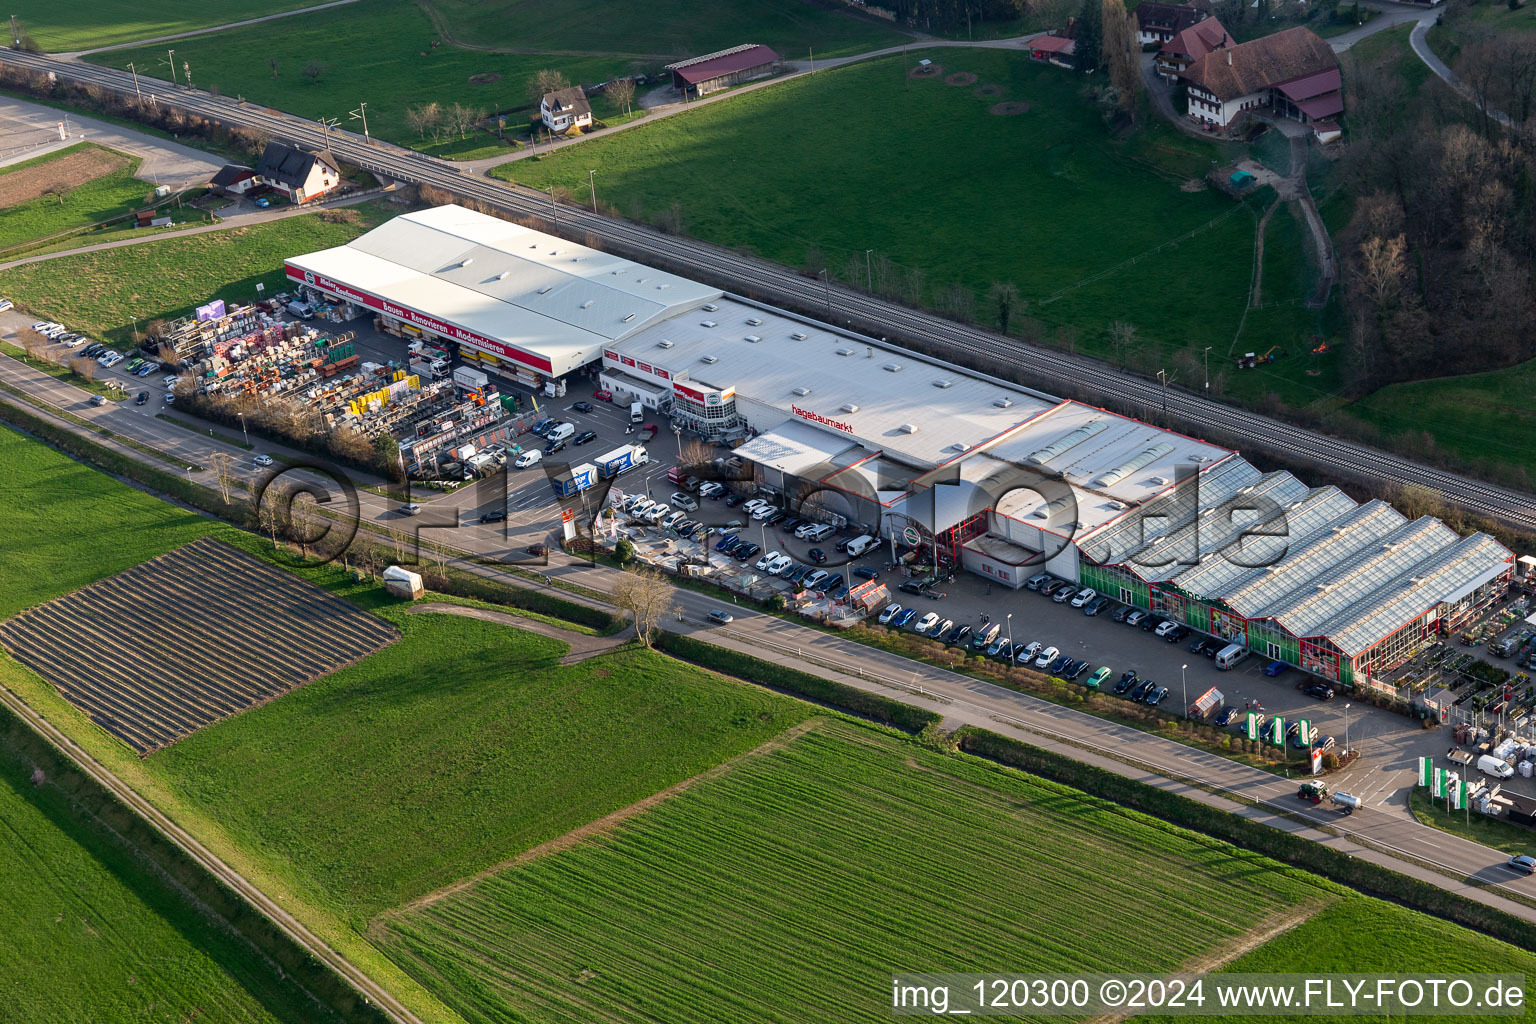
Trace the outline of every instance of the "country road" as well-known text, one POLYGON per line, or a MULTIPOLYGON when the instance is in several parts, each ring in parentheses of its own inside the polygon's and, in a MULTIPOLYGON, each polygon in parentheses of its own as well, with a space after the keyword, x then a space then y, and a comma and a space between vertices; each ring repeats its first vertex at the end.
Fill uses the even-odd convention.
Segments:
MULTIPOLYGON (((1526 529, 1536 529, 1536 498, 1219 402, 1077 355, 1043 348, 805 276, 787 268, 716 246, 570 207, 552 210, 549 196, 482 178, 444 161, 332 129, 328 143, 339 158, 389 179, 428 184, 518 215, 556 221, 554 233, 587 240, 640 260, 663 263, 675 270, 761 300, 802 310, 822 310, 821 317, 840 326, 855 324, 877 343, 880 337, 918 341, 937 354, 960 363, 1009 366, 1032 385, 1144 416, 1165 408, 1168 424, 1193 434, 1213 434, 1241 444, 1249 454, 1269 453, 1301 464, 1320 463, 1347 477, 1380 489, 1410 483, 1429 487, 1463 508, 1526 529)), ((174 96, 181 107, 235 125, 246 125, 317 149, 328 142, 320 124, 195 90, 178 89, 174 96)), ((0 61, 130 95, 133 87, 128 74, 35 54, 5 50, 0 61)))

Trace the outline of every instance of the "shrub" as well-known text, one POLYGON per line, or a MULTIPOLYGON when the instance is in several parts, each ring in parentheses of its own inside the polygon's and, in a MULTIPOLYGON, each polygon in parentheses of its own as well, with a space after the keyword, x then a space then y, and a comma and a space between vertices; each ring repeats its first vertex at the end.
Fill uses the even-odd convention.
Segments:
POLYGON ((614 556, 621 565, 626 565, 633 561, 635 554, 635 549, 633 543, 628 537, 618 539, 614 549, 614 556))

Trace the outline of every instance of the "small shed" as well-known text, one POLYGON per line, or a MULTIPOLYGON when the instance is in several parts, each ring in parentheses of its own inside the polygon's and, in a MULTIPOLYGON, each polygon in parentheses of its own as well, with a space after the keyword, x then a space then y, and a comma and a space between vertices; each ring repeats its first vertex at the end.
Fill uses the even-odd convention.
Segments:
POLYGON ((1229 177, 1229 183, 1236 189, 1243 190, 1252 186, 1256 180, 1255 176, 1251 172, 1239 169, 1233 172, 1229 177))
POLYGON ((405 569, 397 565, 391 565, 384 570, 383 578, 386 591, 395 596, 416 600, 422 598, 425 594, 423 578, 418 574, 405 569))

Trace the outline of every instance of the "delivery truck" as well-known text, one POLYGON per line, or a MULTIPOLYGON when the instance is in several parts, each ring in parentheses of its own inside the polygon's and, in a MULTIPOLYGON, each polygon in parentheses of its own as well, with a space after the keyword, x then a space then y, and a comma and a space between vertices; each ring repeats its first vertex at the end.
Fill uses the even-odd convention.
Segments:
POLYGON ((557 498, 569 498, 592 487, 597 477, 596 467, 590 463, 583 463, 552 474, 550 478, 553 491, 557 498))
POLYGON ((636 466, 647 464, 649 460, 645 446, 636 444, 619 447, 594 459, 601 479, 610 479, 636 466))

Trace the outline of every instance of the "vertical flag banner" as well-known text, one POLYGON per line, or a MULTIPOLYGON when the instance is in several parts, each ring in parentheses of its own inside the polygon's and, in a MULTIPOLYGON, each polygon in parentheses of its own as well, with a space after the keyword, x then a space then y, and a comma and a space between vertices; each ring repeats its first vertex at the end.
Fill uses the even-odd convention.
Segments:
POLYGON ((1300 742, 1304 745, 1310 745, 1312 738, 1311 725, 1309 720, 1304 718, 1299 720, 1299 726, 1298 733, 1300 742))
POLYGON ((1246 716, 1246 736, 1251 741, 1256 741, 1259 737, 1259 730, 1258 717, 1256 713, 1249 711, 1246 716))
POLYGON ((1462 780, 1458 778, 1451 783, 1450 796, 1452 809, 1457 810, 1464 809, 1466 796, 1466 783, 1462 780))
POLYGON ((1275 745, 1284 747, 1285 738, 1285 720, 1281 717, 1276 716, 1272 721, 1271 726, 1271 742, 1275 745))
POLYGON ((1430 782, 1430 775, 1432 768, 1432 762, 1431 758, 1426 756, 1419 759, 1419 786, 1428 786, 1430 782))
POLYGON ((1442 768, 1436 767, 1433 769, 1432 790, 1432 796, 1436 798, 1442 798, 1445 794, 1445 772, 1442 768))

